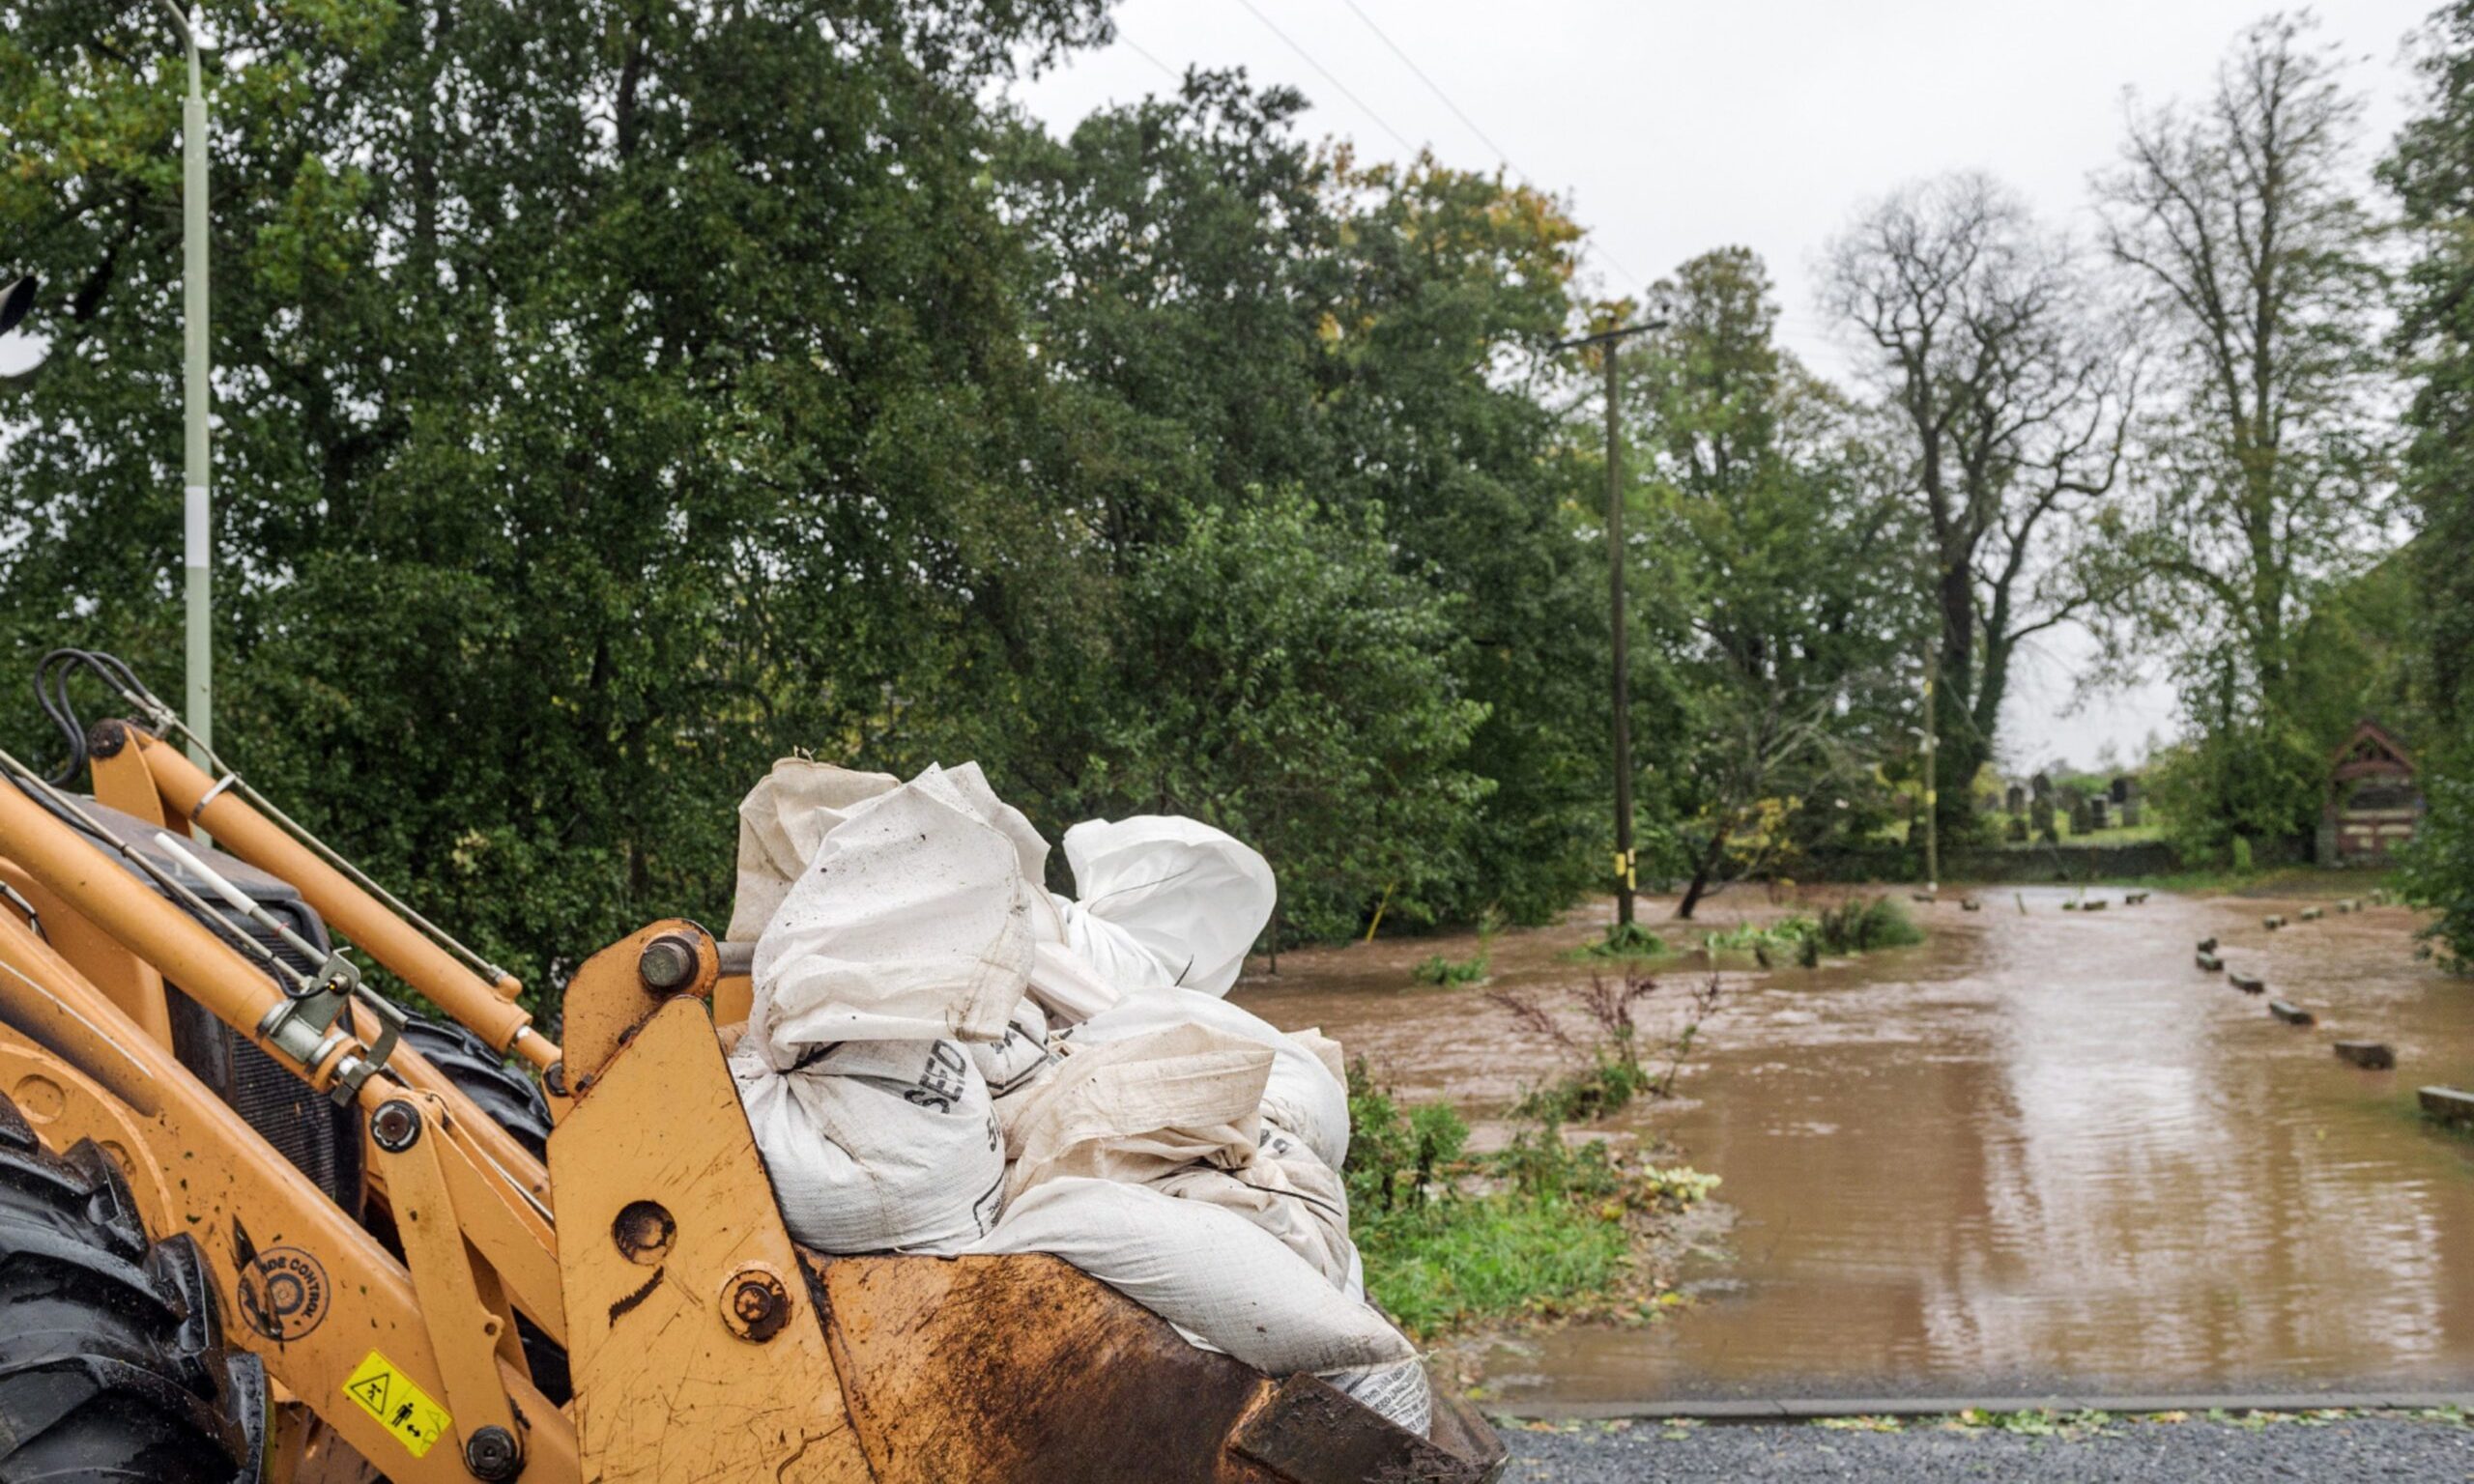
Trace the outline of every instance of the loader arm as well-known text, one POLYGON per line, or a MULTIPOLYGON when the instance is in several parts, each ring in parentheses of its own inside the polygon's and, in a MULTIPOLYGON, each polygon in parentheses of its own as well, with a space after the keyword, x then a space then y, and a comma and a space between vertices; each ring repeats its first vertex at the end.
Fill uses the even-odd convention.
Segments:
POLYGON ((0 850, 28 876, 316 1089, 357 1109, 388 1161, 419 1160, 389 1182, 398 1218, 426 1225, 402 1261, 273 1152, 264 1139, 14 913, 0 913, 0 1056, 21 1095, 32 1077, 47 1092, 38 1100, 61 1127, 121 1152, 154 1229, 190 1232, 208 1251, 232 1335, 263 1357, 271 1374, 394 1479, 579 1478, 572 1423, 532 1383, 520 1352, 504 1342, 518 1307, 555 1336, 566 1333, 555 1231, 545 1205, 485 1151, 480 1127, 386 1069, 341 1006, 324 1027, 303 1022, 304 1006, 198 921, 152 892, 21 789, 0 785, 0 850), (417 1138, 394 1137, 407 1105, 418 1113, 417 1138), (286 1306, 265 1301, 277 1278, 285 1285, 286 1306), (396 1398, 381 1409, 365 1405, 372 1393, 396 1398))

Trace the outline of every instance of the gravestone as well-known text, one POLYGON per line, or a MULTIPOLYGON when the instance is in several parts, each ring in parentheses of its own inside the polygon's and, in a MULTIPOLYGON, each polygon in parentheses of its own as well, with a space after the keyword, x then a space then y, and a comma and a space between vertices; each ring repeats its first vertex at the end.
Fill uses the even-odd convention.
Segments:
POLYGON ((2082 837, 2093 832, 2093 816, 2090 801, 2084 798, 2074 798, 2071 803, 2068 815, 2072 837, 2082 837))
POLYGON ((2119 776, 2111 781, 2110 791, 2111 801, 2117 806, 2129 803, 2135 795, 2135 781, 2127 776, 2119 776))
POLYGON ((2041 842, 2056 842, 2058 839, 2056 823, 2056 811, 2054 803, 2049 794, 2039 792, 2031 801, 2029 824, 2035 838, 2041 842))
POLYGON ((2027 789, 2022 785, 2014 783, 2008 785, 2005 791, 2004 800, 2006 813, 2013 816, 2023 815, 2027 806, 2027 789))
POLYGON ((2109 809, 2111 801, 2108 796, 2099 793, 2087 802, 2092 830, 2100 831, 2109 828, 2109 809))

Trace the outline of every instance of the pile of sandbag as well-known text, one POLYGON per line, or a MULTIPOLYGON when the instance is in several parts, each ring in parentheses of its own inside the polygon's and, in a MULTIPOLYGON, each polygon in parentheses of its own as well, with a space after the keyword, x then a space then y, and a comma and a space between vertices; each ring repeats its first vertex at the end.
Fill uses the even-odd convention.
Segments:
POLYGON ((754 1010, 730 1063, 792 1236, 823 1252, 1053 1253, 1147 1306, 1194 1342, 1276 1375, 1314 1372, 1413 1431, 1426 1429, 1430 1396, 1413 1346, 1366 1301, 1341 1177, 1350 1132, 1338 1046, 1312 1032, 1291 1037, 1223 999, 1274 905, 1273 875, 1259 855, 1224 833, 1189 819, 1153 816, 1076 824, 1063 839, 1076 895, 1046 891, 1047 843, 972 765, 929 769, 909 782, 788 758, 742 804, 735 935, 756 937, 754 1010))

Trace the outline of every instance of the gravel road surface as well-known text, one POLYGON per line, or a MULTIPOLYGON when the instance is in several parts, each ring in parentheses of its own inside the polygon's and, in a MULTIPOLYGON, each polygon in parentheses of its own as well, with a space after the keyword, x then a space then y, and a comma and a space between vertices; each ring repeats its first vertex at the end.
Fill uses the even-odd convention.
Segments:
POLYGON ((2022 1481, 2026 1484, 2127 1480, 2184 1484, 2258 1480, 2474 1481, 2474 1425, 2463 1419, 2353 1416, 2340 1419, 2257 1422, 2117 1420, 2098 1426, 2069 1426, 2046 1436, 1913 1420, 1897 1431, 1872 1432, 1807 1424, 1579 1425, 1551 1433, 1511 1428, 1505 1433, 1511 1454, 1506 1484, 1626 1484, 1656 1480, 1777 1480, 2022 1481))

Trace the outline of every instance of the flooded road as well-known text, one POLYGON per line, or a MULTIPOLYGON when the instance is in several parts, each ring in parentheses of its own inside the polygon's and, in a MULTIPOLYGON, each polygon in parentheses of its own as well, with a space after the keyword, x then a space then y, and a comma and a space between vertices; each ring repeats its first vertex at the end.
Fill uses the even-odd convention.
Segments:
MULTIPOLYGON (((1693 1306, 1654 1327, 1570 1327, 1495 1346, 1483 1358, 1488 1386, 1507 1403, 1593 1404, 1737 1396, 2462 1388, 2474 1383, 2474 1141, 2427 1130, 2413 1113, 2416 1085, 2474 1081, 2474 985, 2451 981, 2412 956, 2412 915, 2387 907, 2265 931, 2260 916, 2311 904, 2282 899, 2164 898, 2096 913, 2063 912, 2061 889, 1999 889, 1964 914, 1952 899, 1912 908, 1931 941, 1817 968, 1738 972, 1672 1101, 1635 1106, 1605 1131, 1666 1137, 1695 1168, 1720 1175, 1734 1227, 1683 1270, 1693 1306), (2219 936, 2228 968, 2264 977, 2267 995, 2243 995, 2192 962, 2195 939, 2219 936), (2399 1070, 2364 1072, 2330 1053, 2335 1038, 2390 1042, 2399 1070), (2270 1017, 2264 1000, 2286 998, 2317 1014, 2307 1030, 2270 1017)), ((1475 940, 1448 938, 1284 955, 1280 976, 1250 978, 1234 997, 1285 1027, 1320 1024, 1405 1096, 1450 1098, 1482 1117, 1555 1070, 1556 1051, 1473 989, 1414 987, 1407 969, 1430 954, 1472 954, 1475 940)), ((1560 956, 1595 929, 1581 923, 1495 942, 1496 983, 1556 995, 1590 973, 1560 956)), ((1667 964, 1661 1000, 1681 1001, 1694 969, 1667 964)), ((1722 900, 1709 928, 1746 908, 1722 900)))

